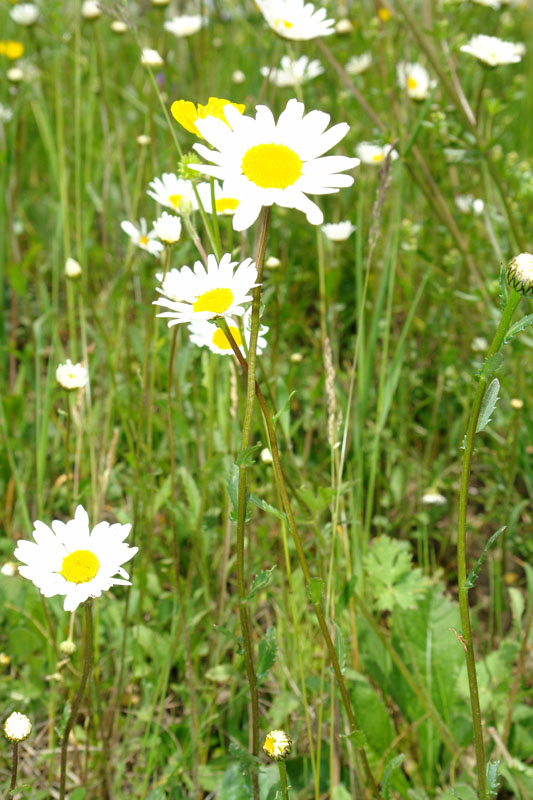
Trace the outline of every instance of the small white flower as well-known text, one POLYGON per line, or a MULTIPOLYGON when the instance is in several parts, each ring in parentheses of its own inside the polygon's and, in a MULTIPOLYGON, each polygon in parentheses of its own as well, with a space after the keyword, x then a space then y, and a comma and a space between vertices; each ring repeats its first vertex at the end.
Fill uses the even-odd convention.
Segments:
POLYGON ((151 142, 151 137, 145 134, 141 134, 137 136, 136 141, 140 146, 146 146, 150 144, 151 142))
POLYGON ((489 344, 485 337, 474 337, 471 344, 471 349, 475 352, 483 352, 488 350, 489 344))
POLYGON ((304 55, 293 61, 288 55, 284 55, 281 59, 281 67, 272 69, 266 66, 261 67, 260 71, 263 77, 268 77, 269 81, 279 88, 294 87, 302 85, 319 76, 324 72, 324 68, 317 59, 310 62, 308 56, 304 55))
POLYGON ((265 263, 265 267, 269 268, 270 269, 275 269, 280 267, 281 265, 281 260, 274 256, 270 256, 266 259, 265 263))
POLYGON ((81 6, 81 14, 84 19, 91 20, 96 19, 101 16, 102 10, 98 2, 94 2, 94 0, 84 0, 81 6))
POLYGON ((455 205, 462 213, 467 214, 472 213, 477 216, 481 215, 484 209, 484 201, 480 198, 476 198, 471 194, 464 195, 459 195, 455 197, 455 205))
POLYGON ((64 389, 71 390, 82 388, 88 383, 88 371, 81 363, 73 364, 68 358, 64 364, 59 364, 56 370, 56 380, 64 389))
POLYGON ((396 160, 399 156, 395 149, 391 150, 391 144, 382 145, 378 145, 368 142, 360 142, 355 148, 355 153, 363 164, 378 165, 384 161, 389 151, 391 151, 390 160, 396 160))
POLYGON ((175 36, 179 38, 190 36, 199 31, 206 22, 205 18, 200 15, 180 15, 164 22, 164 28, 175 36))
POLYGON ((158 238, 165 244, 174 244, 180 239, 181 233, 181 221, 179 217, 163 212, 159 218, 153 222, 153 228, 158 238))
POLYGON ((299 352, 295 352, 290 355, 290 361, 293 363, 301 363, 303 360, 303 355, 299 352))
POLYGON ((446 505, 447 501, 446 497, 434 490, 430 489, 424 493, 421 499, 423 504, 430 505, 446 505))
POLYGON ((347 240, 351 234, 355 231, 356 227, 348 220, 337 223, 331 223, 322 225, 321 228, 327 238, 333 242, 339 242, 347 240))
POLYGON ((241 70, 235 70, 232 74, 232 82, 236 85, 240 85, 244 83, 246 79, 246 77, 245 73, 241 70))
POLYGON ((5 721, 3 727, 3 733, 8 740, 14 743, 19 743, 28 738, 32 730, 32 725, 28 717, 18 712, 13 712, 5 721))
POLYGON ((269 464, 273 463, 273 458, 271 452, 269 448, 264 448, 261 450, 260 457, 262 462, 266 464, 269 464))
POLYGON ((187 214, 198 207, 191 180, 179 178, 173 173, 163 173, 162 178, 157 177, 150 182, 147 194, 155 200, 161 205, 173 209, 175 212, 187 214))
POLYGON ((10 15, 14 22, 24 26, 31 26, 36 22, 40 14, 39 9, 35 4, 29 3, 19 3, 10 10, 10 15))
POLYGON ((145 66, 156 67, 160 67, 164 65, 164 61, 160 54, 155 49, 147 48, 143 48, 141 56, 141 64, 145 66))
POLYGON ((128 26, 124 21, 116 19, 112 21, 110 27, 111 31, 115 33, 120 34, 127 32, 128 26))
POLYGON ((366 52, 359 55, 352 56, 346 64, 345 67, 346 72, 350 75, 359 75, 368 69, 372 63, 372 56, 370 52, 366 52))
POLYGON ((131 239, 132 243, 155 256, 157 256, 164 248, 163 244, 157 240, 155 230, 147 231, 146 219, 141 218, 139 222, 139 229, 132 223, 126 220, 121 222, 121 228, 131 239))
POLYGON ((0 103, 0 122, 7 123, 11 121, 13 117, 13 110, 8 107, 0 103))
POLYGON ((24 77, 24 71, 19 67, 13 67, 6 71, 6 76, 11 82, 16 83, 23 81, 24 77))
POLYGON ((8 561, 10 562, 5 562, 2 566, 0 570, 1 574, 7 577, 14 577, 17 573, 17 566, 14 562, 8 561))
POLYGON ((158 314, 159 317, 169 318, 168 326, 200 320, 208 320, 218 316, 241 316, 244 312, 243 304, 251 302, 252 298, 248 293, 256 284, 257 270, 254 262, 249 258, 239 264, 231 261, 231 254, 225 253, 219 263, 214 255, 208 255, 207 270, 199 260, 194 265, 194 271, 185 265, 179 272, 179 277, 173 277, 176 294, 181 295, 180 301, 175 301, 162 296, 153 303, 169 310, 158 314))
POLYGON ((170 2, 170 0, 152 0, 152 5, 155 6, 160 6, 162 7, 168 5, 170 2))
MULTIPOLYGON (((218 181, 214 181, 215 204, 217 215, 228 216, 233 216, 239 204, 239 202, 237 198, 227 196, 218 181)), ((211 183, 203 182, 198 184, 197 188, 203 208, 208 213, 212 213, 211 194, 211 183)))
POLYGON ((501 7, 501 3, 500 0, 473 0, 474 3, 484 6, 489 7, 495 10, 497 10, 501 7))
POLYGON ((338 21, 335 26, 335 32, 340 35, 348 34, 354 31, 354 26, 350 19, 344 18, 338 21))
POLYGON ((33 538, 35 542, 20 540, 14 556, 24 563, 19 569, 20 574, 33 582, 45 597, 65 595, 64 607, 65 611, 72 611, 88 599, 98 597, 114 585, 130 585, 129 576, 121 566, 137 553, 138 548, 128 546, 124 542, 131 529, 131 525, 116 523, 111 525, 105 521, 98 523, 90 532, 88 514, 82 506, 78 505, 73 519, 65 523, 55 519, 49 527, 40 521, 34 522, 33 538), (118 573, 120 578, 113 577, 118 573))
POLYGON ((426 99, 429 95, 431 90, 436 86, 436 80, 431 80, 427 70, 420 63, 410 63, 402 61, 397 64, 397 81, 400 88, 404 89, 410 98, 418 101, 426 99))
POLYGON ((325 36, 333 34, 335 30, 335 23, 333 19, 326 19, 327 13, 323 7, 315 11, 314 5, 303 0, 256 0, 256 4, 270 27, 281 37, 294 40, 308 40, 320 36, 325 36))
POLYGON ((472 37, 467 44, 462 46, 459 50, 473 56, 484 63, 492 67, 520 62, 525 51, 525 46, 519 43, 507 42, 496 37, 480 34, 472 37))
POLYGON ((71 257, 68 257, 65 263, 64 274, 68 277, 73 279, 79 277, 82 273, 82 268, 78 261, 77 261, 71 257))

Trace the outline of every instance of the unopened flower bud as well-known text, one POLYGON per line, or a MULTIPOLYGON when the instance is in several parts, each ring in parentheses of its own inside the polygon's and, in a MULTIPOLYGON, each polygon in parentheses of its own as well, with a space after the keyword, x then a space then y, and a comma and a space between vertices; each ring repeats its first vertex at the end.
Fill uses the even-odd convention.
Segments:
POLYGON ((28 738, 32 730, 32 725, 28 717, 18 712, 14 712, 5 720, 3 727, 3 733, 8 740, 14 743, 18 743, 23 741, 28 738))
POLYGON ((59 646, 60 652, 64 655, 69 656, 73 655, 77 648, 76 644, 70 639, 61 642, 59 646))
POLYGON ((509 285, 519 293, 525 296, 533 296, 533 255, 529 253, 521 253, 511 260, 507 269, 507 280, 509 285))
POLYGON ((277 761, 284 759, 291 752, 292 742, 289 736, 282 730, 272 730, 266 737, 263 747, 263 750, 272 758, 277 761))
POLYGON ((266 464, 270 464, 273 462, 273 458, 271 452, 269 448, 265 448, 261 450, 260 457, 262 462, 266 464))
POLYGON ((82 273, 82 268, 78 261, 70 257, 66 259, 65 265, 64 272, 66 276, 72 279, 78 278, 82 273))

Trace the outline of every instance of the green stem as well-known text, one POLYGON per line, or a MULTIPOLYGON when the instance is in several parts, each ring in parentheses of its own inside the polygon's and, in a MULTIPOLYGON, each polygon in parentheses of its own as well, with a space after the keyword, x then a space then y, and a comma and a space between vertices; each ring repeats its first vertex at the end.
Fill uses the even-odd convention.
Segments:
POLYGON ((93 632, 92 599, 84 603, 85 621, 84 654, 84 665, 79 687, 78 691, 73 701, 70 714, 65 729, 61 746, 61 767, 59 800, 65 800, 67 758, 68 752, 68 743, 69 737, 76 720, 77 716, 85 691, 86 686, 93 667, 93 632))
MULTIPOLYGON (((479 795, 480 800, 486 800, 487 796, 485 765, 485 754, 476 670, 468 600, 468 588, 466 584, 466 539, 468 490, 475 436, 482 403, 489 379, 481 375, 472 404, 465 442, 459 500, 459 509, 457 545, 458 584, 463 643, 466 657, 468 678, 472 715, 479 795)), ((496 334, 487 354, 487 360, 499 351, 521 297, 516 291, 511 289, 496 334)))
POLYGON ((285 762, 282 760, 278 762, 282 800, 289 800, 289 789, 288 784, 286 767, 285 762))
POLYGON ((67 505, 69 514, 72 514, 73 510, 72 503, 72 490, 70 478, 70 445, 71 423, 70 395, 70 391, 66 390, 66 423, 65 446, 65 476, 67 496, 67 505))
POLYGON ((18 742, 13 742, 12 761, 12 767, 10 787, 10 794, 16 788, 16 784, 18 767, 18 742))

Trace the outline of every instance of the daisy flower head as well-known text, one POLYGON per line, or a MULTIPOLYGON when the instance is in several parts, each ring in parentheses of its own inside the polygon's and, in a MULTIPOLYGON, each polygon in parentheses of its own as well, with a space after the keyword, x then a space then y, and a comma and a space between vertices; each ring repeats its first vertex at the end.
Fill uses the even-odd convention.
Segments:
POLYGON ((156 279, 162 284, 155 289, 166 298, 172 301, 178 302, 183 300, 184 296, 184 284, 180 270, 176 268, 173 268, 165 274, 161 272, 156 273, 156 279))
MULTIPOLYGON (((222 355, 234 355, 230 343, 223 330, 207 320, 194 320, 188 327, 191 342, 200 347, 208 347, 211 352, 222 355)), ((232 320, 228 320, 228 326, 231 334, 237 345, 244 354, 243 335, 248 349, 251 332, 251 308, 249 307, 243 316, 243 332, 232 320)), ((269 331, 268 327, 260 325, 258 335, 256 352, 259 356, 268 345, 264 335, 269 331)))
POLYGON ((133 244, 155 256, 157 256, 164 248, 163 244, 157 240, 157 233, 153 230, 147 231, 146 219, 142 218, 139 221, 139 228, 132 223, 126 220, 121 222, 121 228, 130 238, 133 244))
POLYGON ((28 738, 32 730, 32 725, 28 717, 18 712, 14 712, 4 721, 3 730, 4 735, 11 743, 19 743, 28 738))
POLYGON ((9 13, 12 20, 18 24, 25 26, 31 26, 36 22, 40 13, 37 5, 30 3, 19 3, 12 8, 9 13))
POLYGON ((241 316, 244 312, 243 304, 251 302, 252 298, 249 292, 256 285, 257 271, 255 263, 249 258, 240 263, 231 261, 231 254, 225 253, 219 263, 214 255, 208 255, 207 268, 198 260, 194 265, 194 271, 185 265, 179 272, 179 278, 175 278, 174 288, 181 297, 179 301, 164 296, 157 299, 154 303, 168 310, 157 315, 169 319, 168 326, 200 320, 208 320, 220 316, 241 316))
POLYGON ((69 358, 64 364, 59 364, 56 370, 56 379, 61 387, 69 391, 85 387, 88 381, 88 371, 81 363, 73 364, 69 358))
POLYGON ((78 505, 73 519, 66 522, 53 520, 50 527, 40 521, 34 522, 33 541, 20 540, 14 554, 24 565, 19 567, 19 574, 32 581, 45 597, 64 595, 64 609, 71 612, 88 599, 98 597, 114 585, 130 585, 129 576, 121 566, 138 553, 138 548, 127 545, 125 541, 131 529, 131 524, 100 522, 90 531, 88 514, 82 506, 78 505))
POLYGON ((242 104, 236 104, 223 98, 210 97, 206 105, 198 104, 197 106, 190 101, 183 100, 178 100, 173 103, 170 110, 172 115, 180 125, 190 132, 204 139, 195 122, 212 116, 226 123, 224 108, 228 105, 234 106, 242 115, 246 107, 242 104))
POLYGON ((198 206, 192 183, 190 180, 180 178, 174 173, 163 173, 161 178, 157 177, 150 182, 147 194, 155 200, 161 205, 172 209, 176 212, 183 214, 189 214, 192 210, 197 210, 198 206))
POLYGON ((355 149, 355 153, 363 164, 377 165, 382 163, 390 152, 390 159, 395 160, 399 157, 397 151, 391 148, 391 144, 383 145, 378 145, 368 142, 360 142, 355 149))
POLYGON ((324 68, 317 59, 310 61, 308 56, 304 55, 297 59, 293 60, 288 55, 284 55, 281 59, 281 64, 279 68, 271 69, 265 66, 260 69, 261 75, 268 78, 271 83, 280 88, 293 87, 302 85, 319 76, 324 72, 324 68))
POLYGON ((199 31, 206 22, 205 18, 200 15, 183 15, 179 16, 176 16, 171 19, 164 22, 164 29, 171 33, 178 38, 190 36, 199 31))
POLYGON ((472 37, 467 44, 462 46, 459 50, 473 56, 486 65, 493 67, 520 62, 524 53, 519 44, 505 41, 493 36, 480 34, 472 37))
POLYGON ((316 225, 323 223, 323 213, 306 194, 330 194, 353 184, 354 178, 341 172, 359 165, 359 159, 342 156, 320 157, 345 136, 349 129, 347 123, 339 123, 326 131, 330 118, 329 114, 316 110, 305 114, 304 104, 291 99, 277 121, 266 106, 258 105, 255 119, 241 114, 230 106, 225 107, 226 123, 214 118, 199 119, 197 124, 203 136, 217 150, 212 150, 197 142, 193 148, 205 159, 214 163, 207 165, 190 165, 195 169, 222 180, 229 196, 238 198, 239 205, 233 218, 233 229, 245 230, 255 222, 263 206, 279 205, 286 208, 295 208, 305 213, 309 222, 316 225))
POLYGON ((397 64, 397 81, 400 88, 406 90, 408 97, 417 101, 424 100, 428 97, 430 92, 436 85, 436 80, 431 80, 427 69, 417 62, 413 63, 402 61, 397 64))
POLYGON ((256 0, 256 3, 268 24, 274 32, 283 38, 294 40, 308 40, 316 37, 332 35, 335 31, 335 21, 331 19, 326 19, 327 13, 325 8, 316 9, 312 3, 307 3, 303 0, 256 0))
POLYGON ((370 52, 366 52, 359 55, 355 55, 350 58, 346 64, 345 67, 346 72, 350 75, 357 75, 362 73, 370 67, 372 63, 372 56, 370 52))
POLYGON ((507 270, 507 280, 510 286, 516 291, 525 296, 533 296, 533 255, 529 253, 521 253, 512 259, 509 264, 507 270))
POLYGON ((291 752, 292 742, 289 736, 282 730, 273 730, 267 735, 262 749, 272 758, 278 761, 285 758, 291 752))
POLYGON ((357 229, 349 220, 346 220, 336 223, 323 224, 321 228, 326 238, 332 242, 341 242, 347 240, 352 233, 357 229))
MULTIPOLYGON (((214 181, 215 207, 217 215, 226 216, 233 216, 239 204, 238 198, 228 196, 218 181, 214 181)), ((197 188, 204 210, 208 213, 212 213, 211 192, 211 184, 206 182, 199 183, 197 188)))
POLYGON ((99 18, 102 14, 102 10, 98 2, 96 2, 93 0, 84 0, 81 6, 81 14, 83 18, 89 20, 93 20, 99 18))
POLYGON ((160 54, 159 54, 157 50, 149 48, 143 48, 141 55, 141 64, 144 66, 154 67, 155 68, 164 66, 164 61, 160 54))
POLYGON ((163 212, 159 218, 153 222, 153 228, 157 236, 164 244, 169 245, 175 244, 179 241, 181 234, 181 222, 180 218, 166 212, 163 212))

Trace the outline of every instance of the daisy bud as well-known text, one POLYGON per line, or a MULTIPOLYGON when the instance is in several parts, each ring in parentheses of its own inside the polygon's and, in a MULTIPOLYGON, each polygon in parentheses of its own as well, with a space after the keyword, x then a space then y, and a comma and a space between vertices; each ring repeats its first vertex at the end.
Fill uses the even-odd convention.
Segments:
POLYGON ((343 18, 338 21, 335 26, 335 32, 340 35, 348 34, 354 31, 354 27, 351 21, 347 18, 343 18))
POLYGON ((245 82, 246 78, 245 73, 241 70, 235 70, 232 74, 232 81, 235 85, 239 85, 245 82))
POLYGON ((525 296, 533 296, 533 255, 529 253, 521 253, 511 260, 507 269, 507 280, 509 285, 519 293, 525 296))
POLYGON ((510 402, 510 406, 515 410, 517 410, 517 411, 522 409, 524 405, 523 401, 519 398, 512 398, 510 402))
POLYGON ((150 144, 151 142, 151 138, 150 136, 145 134, 140 134, 136 139, 137 144, 141 146, 146 146, 150 144))
POLYGON ((284 759, 291 752, 292 742, 289 736, 282 730, 273 730, 267 735, 262 749, 272 758, 277 761, 284 759))
POLYGON ((65 276, 69 278, 74 279, 78 278, 82 273, 82 268, 80 264, 74 258, 68 257, 65 263, 65 267, 64 272, 65 276))
POLYGON ((153 228, 157 236, 164 244, 171 245, 177 243, 181 235, 181 222, 180 218, 164 211, 159 218, 153 222, 153 228))
POLYGON ((32 730, 32 725, 28 717, 18 712, 14 712, 5 720, 3 727, 3 733, 8 740, 14 743, 18 743, 23 741, 28 738, 32 730))
POLYGON ((84 0, 81 6, 81 14, 84 19, 88 20, 92 20, 96 19, 101 16, 102 10, 99 4, 93 0, 84 0))
POLYGON ((281 266, 281 262, 279 259, 274 256, 270 256, 265 262, 265 266, 270 269, 275 269, 281 266))
POLYGON ((60 652, 64 655, 69 656, 73 655, 77 648, 76 644, 70 639, 68 639, 60 643, 59 648, 60 652))
POLYGON ((127 25, 124 21, 120 20, 112 20, 110 27, 112 32, 119 34, 125 33, 128 29, 127 25))
POLYGON ((145 66, 156 67, 160 67, 164 65, 164 60, 157 51, 157 50, 149 48, 143 48, 141 58, 141 64, 145 66))
POLYGON ((273 463, 273 458, 271 452, 268 448, 265 448, 261 450, 260 457, 262 462, 266 464, 270 464, 273 463))
POLYGON ((7 562, 2 565, 0 570, 1 574, 7 577, 14 577, 17 573, 17 565, 13 562, 7 562))
POLYGON ((299 352, 295 352, 290 355, 290 361, 293 363, 301 363, 303 360, 303 355, 299 352))

